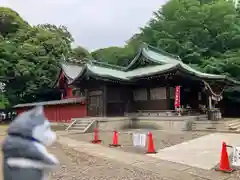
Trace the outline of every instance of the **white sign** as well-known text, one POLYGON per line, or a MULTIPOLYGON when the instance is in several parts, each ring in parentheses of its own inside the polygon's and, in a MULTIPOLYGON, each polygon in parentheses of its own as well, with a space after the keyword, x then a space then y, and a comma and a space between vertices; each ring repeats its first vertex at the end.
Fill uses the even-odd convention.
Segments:
POLYGON ((233 153, 232 164, 234 166, 240 166, 240 147, 234 147, 233 153))
POLYGON ((146 134, 144 134, 134 133, 132 138, 133 140, 133 146, 145 147, 146 145, 146 134))

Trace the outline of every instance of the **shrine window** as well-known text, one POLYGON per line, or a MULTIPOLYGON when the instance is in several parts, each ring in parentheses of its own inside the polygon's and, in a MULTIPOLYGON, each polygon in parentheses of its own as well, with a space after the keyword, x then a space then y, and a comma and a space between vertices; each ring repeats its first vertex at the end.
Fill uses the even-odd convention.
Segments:
POLYGON ((166 87, 161 87, 159 88, 154 88, 150 89, 150 99, 153 100, 160 100, 167 99, 166 91, 166 87))
POLYGON ((145 88, 141 88, 143 89, 137 89, 133 91, 133 95, 134 101, 144 101, 148 100, 148 96, 147 89, 145 88))

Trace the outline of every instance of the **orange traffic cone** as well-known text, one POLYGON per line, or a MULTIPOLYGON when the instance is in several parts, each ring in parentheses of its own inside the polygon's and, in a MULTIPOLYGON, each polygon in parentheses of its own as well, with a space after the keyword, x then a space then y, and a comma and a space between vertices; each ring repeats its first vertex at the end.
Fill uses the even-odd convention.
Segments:
POLYGON ((230 166, 228 154, 227 150, 227 146, 225 142, 223 142, 222 145, 222 150, 221 155, 220 164, 218 168, 216 170, 224 172, 228 172, 229 173, 233 171, 233 170, 230 166))
POLYGON ((112 141, 112 144, 109 144, 110 147, 118 147, 122 145, 118 144, 118 133, 115 129, 114 131, 113 137, 112 141))
POLYGON ((153 137, 151 132, 149 132, 148 135, 148 149, 146 153, 147 153, 151 154, 149 153, 153 154, 156 153, 154 145, 153 137))
POLYGON ((94 139, 92 141, 93 144, 99 144, 103 141, 99 139, 99 133, 97 128, 95 128, 94 131, 94 139))

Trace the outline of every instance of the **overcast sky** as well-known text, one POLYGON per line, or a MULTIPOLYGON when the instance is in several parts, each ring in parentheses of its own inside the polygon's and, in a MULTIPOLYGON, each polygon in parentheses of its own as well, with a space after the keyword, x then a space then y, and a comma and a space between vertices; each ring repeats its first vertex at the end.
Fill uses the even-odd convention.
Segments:
POLYGON ((139 27, 144 26, 152 16, 153 11, 157 10, 167 0, 0 0, 0 5, 12 8, 19 13, 22 17, 24 19, 33 25, 45 23, 49 23, 57 25, 65 25, 74 37, 75 43, 84 47, 90 50, 112 46, 122 46, 134 33, 138 32, 139 27))

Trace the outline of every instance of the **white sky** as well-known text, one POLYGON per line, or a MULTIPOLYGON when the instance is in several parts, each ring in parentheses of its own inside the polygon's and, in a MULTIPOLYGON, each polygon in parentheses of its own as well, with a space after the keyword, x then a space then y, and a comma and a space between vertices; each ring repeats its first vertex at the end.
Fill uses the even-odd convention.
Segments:
POLYGON ((138 32, 139 28, 145 25, 152 16, 153 11, 155 11, 160 8, 162 4, 166 2, 166 0, 0 0, 0 6, 10 7, 19 13, 22 17, 24 19, 33 25, 47 23, 58 25, 65 25, 74 37, 75 43, 84 47, 90 50, 112 46, 122 46, 134 33, 138 32))

